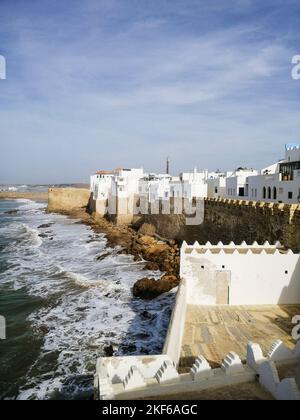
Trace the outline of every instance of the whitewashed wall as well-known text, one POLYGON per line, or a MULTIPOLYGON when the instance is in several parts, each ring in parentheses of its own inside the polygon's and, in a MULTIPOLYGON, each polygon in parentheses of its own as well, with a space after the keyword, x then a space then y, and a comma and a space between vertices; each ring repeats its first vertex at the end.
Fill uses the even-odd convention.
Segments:
POLYGON ((269 254, 263 249, 260 254, 253 253, 251 249, 246 253, 241 253, 237 250, 232 254, 226 254, 223 250, 218 253, 212 253, 211 251, 216 252, 216 248, 207 249, 206 254, 198 254, 197 250, 202 248, 199 246, 191 249, 195 250, 192 254, 186 254, 186 249, 191 250, 190 248, 183 248, 181 252, 181 277, 186 280, 187 288, 187 302, 193 304, 207 304, 211 305, 216 304, 216 297, 213 292, 214 284, 214 272, 224 270, 230 273, 229 304, 233 305, 286 304, 291 304, 300 303, 300 262, 298 254, 294 254, 290 251, 286 254, 281 254, 278 250, 273 254, 269 254))
POLYGON ((180 357, 185 324, 187 304, 187 286, 185 280, 182 280, 179 287, 176 298, 176 302, 173 310, 163 350, 163 354, 167 355, 176 365, 179 363, 180 357))

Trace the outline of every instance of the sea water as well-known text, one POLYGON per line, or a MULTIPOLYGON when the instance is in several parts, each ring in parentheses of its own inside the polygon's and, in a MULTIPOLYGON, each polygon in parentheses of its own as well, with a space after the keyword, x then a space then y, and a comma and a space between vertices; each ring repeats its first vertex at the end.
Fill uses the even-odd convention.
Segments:
POLYGON ((46 204, 27 200, 0 201, 0 315, 6 318, 6 340, 0 340, 0 399, 78 399, 91 398, 93 390, 93 377, 97 357, 105 355, 105 347, 112 345, 116 355, 132 354, 159 354, 162 349, 175 295, 171 292, 151 301, 144 301, 132 298, 131 288, 138 279, 145 277, 158 278, 162 273, 143 271, 144 262, 135 262, 132 256, 122 254, 119 247, 109 248, 104 234, 96 234, 87 226, 65 216, 45 213, 46 204))

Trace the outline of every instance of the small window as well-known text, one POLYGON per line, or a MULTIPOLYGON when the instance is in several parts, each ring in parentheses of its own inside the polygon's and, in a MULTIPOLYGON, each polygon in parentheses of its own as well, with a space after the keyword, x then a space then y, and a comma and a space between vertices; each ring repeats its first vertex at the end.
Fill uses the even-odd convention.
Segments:
POLYGON ((225 269, 225 265, 222 265, 222 269, 225 269))
POLYGON ((293 192, 288 192, 288 199, 293 199, 293 192))
POLYGON ((264 187, 263 190, 263 199, 266 199, 266 187, 264 187))
POLYGON ((204 269, 204 266, 202 264, 201 269, 204 269))
POLYGON ((287 271, 286 269, 285 274, 288 274, 288 270, 287 271))

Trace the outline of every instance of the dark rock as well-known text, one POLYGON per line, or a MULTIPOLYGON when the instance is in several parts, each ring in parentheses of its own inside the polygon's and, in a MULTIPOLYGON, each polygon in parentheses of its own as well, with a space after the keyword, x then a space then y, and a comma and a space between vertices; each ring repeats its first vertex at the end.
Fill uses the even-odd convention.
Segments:
POLYGON ((100 261, 111 255, 108 251, 107 253, 104 254, 96 257, 96 260, 99 261, 100 261))
POLYGON ((132 344, 128 344, 130 345, 123 345, 121 346, 122 350, 123 353, 125 354, 132 353, 136 352, 137 348, 136 345, 132 344))
POLYGON ((6 211, 5 214, 10 215, 14 215, 18 213, 18 210, 14 209, 12 210, 6 211))
POLYGON ((155 319, 156 317, 156 315, 155 314, 151 314, 151 313, 145 310, 145 311, 142 312, 141 315, 142 320, 151 320, 151 321, 155 319))
POLYGON ((39 226, 38 225, 38 229, 44 229, 49 228, 55 223, 50 223, 46 224, 43 224, 39 226))
POLYGON ((104 347, 103 351, 104 351, 106 357, 112 357, 114 354, 114 350, 112 345, 110 345, 105 347, 104 347))
POLYGON ((165 275, 159 280, 145 278, 137 281, 133 287, 133 295, 140 298, 145 299, 152 299, 160 295, 169 291, 175 287, 177 287, 179 283, 179 279, 174 275, 165 275))

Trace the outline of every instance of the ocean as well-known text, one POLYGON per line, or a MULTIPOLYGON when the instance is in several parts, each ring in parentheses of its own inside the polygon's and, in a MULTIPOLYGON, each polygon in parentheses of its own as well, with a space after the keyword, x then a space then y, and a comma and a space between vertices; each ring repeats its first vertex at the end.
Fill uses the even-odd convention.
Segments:
POLYGON ((133 257, 121 253, 119 247, 109 248, 104 234, 96 234, 87 226, 65 216, 45 213, 46 204, 27 200, 0 201, 0 315, 6 318, 6 340, 0 340, 0 399, 91 399, 93 394, 93 378, 97 356, 105 356, 107 346, 112 346, 116 355, 157 354, 161 352, 175 298, 175 291, 171 292, 151 301, 142 301, 132 297, 131 288, 138 279, 145 277, 159 278, 162 273, 143 271, 143 262, 134 262, 133 257))

